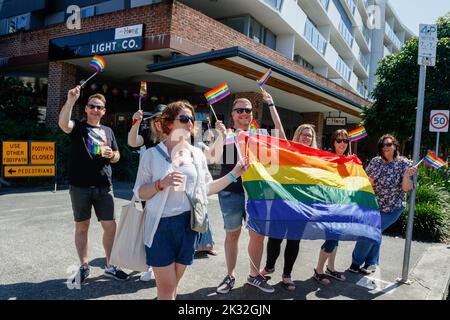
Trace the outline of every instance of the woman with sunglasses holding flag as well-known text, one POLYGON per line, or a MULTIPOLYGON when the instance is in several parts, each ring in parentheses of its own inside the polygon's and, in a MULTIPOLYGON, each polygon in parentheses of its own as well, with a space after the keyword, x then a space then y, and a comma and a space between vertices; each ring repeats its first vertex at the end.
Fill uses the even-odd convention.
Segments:
POLYGON ((138 200, 146 200, 146 216, 144 230, 144 241, 148 265, 152 266, 156 280, 158 300, 175 300, 177 293, 177 288, 187 266, 192 264, 195 251, 195 245, 198 233, 191 229, 190 216, 194 201, 207 205, 207 196, 219 192, 243 174, 249 165, 246 158, 239 161, 226 176, 213 181, 208 169, 206 157, 200 149, 191 145, 191 135, 194 128, 194 108, 186 101, 178 101, 168 105, 161 115, 163 132, 167 135, 167 139, 156 146, 147 150, 140 162, 135 185, 133 191, 138 200))

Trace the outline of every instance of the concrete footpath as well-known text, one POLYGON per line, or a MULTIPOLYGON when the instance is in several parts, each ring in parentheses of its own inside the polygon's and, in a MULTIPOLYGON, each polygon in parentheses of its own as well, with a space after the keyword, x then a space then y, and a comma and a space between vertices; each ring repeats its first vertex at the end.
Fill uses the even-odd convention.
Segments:
MULTIPOLYGON (((69 289, 65 283, 67 279, 78 267, 78 260, 74 244, 74 229, 70 199, 67 187, 54 193, 49 189, 0 189, 0 242, 0 300, 17 300, 40 299, 48 300, 121 299, 154 299, 156 295, 155 280, 140 283, 138 273, 134 273, 128 282, 115 281, 103 276, 104 256, 101 237, 101 227, 93 215, 89 238, 91 277, 80 289, 69 289)), ((247 253, 248 235, 246 230, 242 231, 237 266, 236 287, 228 295, 217 295, 214 290, 226 274, 226 266, 223 246, 225 234, 217 197, 210 198, 209 214, 218 256, 199 256, 186 272, 179 286, 178 299, 211 300, 330 300, 446 300, 450 276, 450 245, 413 242, 410 263, 410 275, 411 285, 401 285, 396 282, 402 271, 404 239, 383 236, 380 267, 374 275, 365 276, 345 272, 348 281, 342 282, 332 279, 332 283, 327 286, 318 284, 312 277, 322 241, 302 241, 292 277, 297 287, 296 292, 288 292, 280 283, 283 264, 283 255, 278 259, 275 272, 269 283, 275 286, 275 293, 267 294, 245 283, 250 266, 247 253)), ((354 242, 340 242, 336 263, 337 270, 343 271, 350 266, 354 242)), ((121 206, 127 204, 131 196, 131 184, 116 183, 114 187, 116 199, 116 210, 119 218, 121 206)))

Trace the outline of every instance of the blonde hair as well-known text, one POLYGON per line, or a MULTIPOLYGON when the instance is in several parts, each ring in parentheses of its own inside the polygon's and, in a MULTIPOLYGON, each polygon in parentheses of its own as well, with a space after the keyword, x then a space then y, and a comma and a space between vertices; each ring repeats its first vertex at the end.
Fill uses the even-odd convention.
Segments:
POLYGON ((316 133, 314 127, 314 125, 310 124, 301 124, 296 130, 293 137, 292 141, 297 142, 301 141, 299 140, 300 136, 305 129, 310 129, 312 132, 313 137, 312 138, 312 142, 310 147, 317 149, 318 148, 317 143, 316 133))
POLYGON ((236 104, 240 102, 250 104, 248 105, 252 106, 252 104, 250 100, 246 98, 238 98, 234 100, 233 103, 232 108, 234 108, 236 104))
POLYGON ((98 99, 103 102, 104 105, 106 105, 106 100, 104 96, 105 95, 99 94, 101 93, 97 93, 92 95, 88 98, 87 102, 88 100, 88 102, 92 99, 98 99))

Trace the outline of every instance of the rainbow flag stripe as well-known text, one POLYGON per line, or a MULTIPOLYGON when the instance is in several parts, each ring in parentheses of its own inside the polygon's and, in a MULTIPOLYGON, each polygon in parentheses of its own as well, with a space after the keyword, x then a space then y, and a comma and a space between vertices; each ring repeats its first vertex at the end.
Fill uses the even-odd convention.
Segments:
POLYGON ((147 95, 147 82, 143 81, 141 81, 140 90, 140 97, 145 97, 143 96, 147 95))
POLYGON ((349 132, 349 136, 348 137, 351 142, 353 142, 361 139, 367 137, 368 134, 367 133, 364 127, 360 127, 360 128, 353 130, 349 132))
POLYGON ((256 132, 256 131, 259 127, 259 126, 256 120, 253 119, 250 123, 249 130, 252 132, 256 132))
POLYGON ((265 84, 271 75, 272 71, 273 70, 269 69, 257 80, 258 85, 261 87, 265 84))
POLYGON ((373 189, 360 161, 356 155, 343 157, 324 151, 307 147, 300 144, 263 135, 246 133, 238 136, 241 153, 249 155, 250 167, 242 177, 243 184, 246 194, 246 209, 249 215, 248 227, 259 234, 280 239, 330 239, 351 241, 361 237, 381 242, 381 219, 377 202, 373 189))
POLYGON ((90 66, 94 68, 98 72, 102 72, 106 66, 106 62, 105 61, 102 57, 98 55, 94 55, 94 56, 90 62, 90 66))
POLYGON ((447 166, 447 163, 443 160, 434 154, 433 152, 429 151, 427 155, 425 156, 424 161, 425 162, 432 167, 436 169, 438 169, 442 167, 443 166, 447 166))
POLYGON ((231 93, 227 84, 228 83, 224 83, 219 86, 211 90, 204 94, 205 97, 210 105, 211 105, 221 100, 226 97, 231 93))
POLYGON ((224 142, 224 146, 225 145, 233 144, 235 142, 235 138, 236 134, 232 131, 234 130, 228 129, 227 132, 226 137, 224 142))

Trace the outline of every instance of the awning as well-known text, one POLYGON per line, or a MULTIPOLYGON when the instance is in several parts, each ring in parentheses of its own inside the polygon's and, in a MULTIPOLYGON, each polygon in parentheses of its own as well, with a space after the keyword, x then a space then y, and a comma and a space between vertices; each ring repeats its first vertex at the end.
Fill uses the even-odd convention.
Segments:
POLYGON ((347 117, 347 123, 359 123, 362 106, 359 101, 353 100, 344 95, 308 78, 304 75, 296 73, 286 68, 239 47, 224 49, 147 65, 147 71, 157 75, 203 87, 207 90, 227 81, 232 93, 253 91, 259 92, 256 81, 268 68, 272 68, 272 75, 264 87, 273 97, 276 105, 297 112, 320 112, 334 116, 340 112, 342 117, 347 117))

